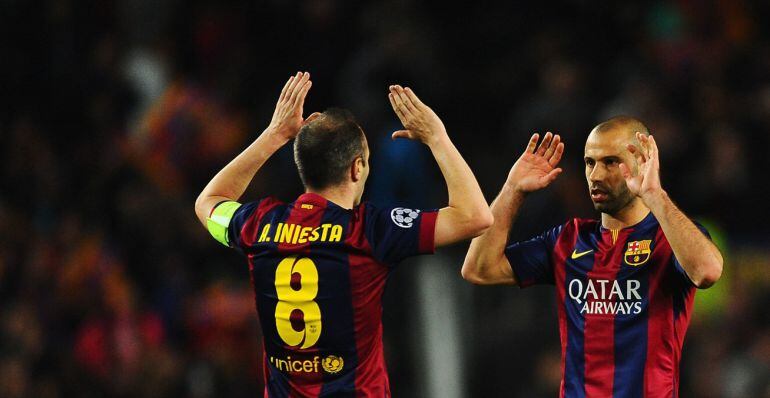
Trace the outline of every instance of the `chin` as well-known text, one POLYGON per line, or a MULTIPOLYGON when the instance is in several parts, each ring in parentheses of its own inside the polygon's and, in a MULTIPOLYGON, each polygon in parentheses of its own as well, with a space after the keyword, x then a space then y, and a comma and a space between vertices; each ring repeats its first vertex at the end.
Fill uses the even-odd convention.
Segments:
POLYGON ((610 203, 593 203, 594 209, 602 213, 610 214, 610 215, 614 214, 617 210, 615 206, 614 206, 610 203))

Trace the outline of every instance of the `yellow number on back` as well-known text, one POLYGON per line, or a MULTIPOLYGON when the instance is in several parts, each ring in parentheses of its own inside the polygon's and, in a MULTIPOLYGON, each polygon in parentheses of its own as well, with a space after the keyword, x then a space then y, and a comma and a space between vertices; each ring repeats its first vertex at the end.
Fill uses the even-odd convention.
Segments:
POLYGON ((303 349, 311 347, 317 342, 320 336, 322 327, 320 307, 314 300, 318 292, 318 270, 311 259, 292 256, 281 261, 276 269, 275 284, 278 301, 275 312, 276 326, 279 335, 288 346, 299 346, 303 349), (295 330, 291 320, 291 314, 296 310, 301 311, 304 325, 301 330, 295 330), (296 291, 291 285, 292 275, 299 274, 299 287, 296 291))

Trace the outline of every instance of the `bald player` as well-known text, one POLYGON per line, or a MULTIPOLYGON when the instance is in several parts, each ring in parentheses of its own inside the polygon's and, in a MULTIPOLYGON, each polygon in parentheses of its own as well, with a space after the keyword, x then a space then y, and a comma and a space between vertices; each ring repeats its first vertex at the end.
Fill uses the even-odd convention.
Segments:
POLYGON ((595 126, 587 138, 584 155, 586 180, 593 205, 601 214, 600 220, 573 219, 527 241, 507 243, 511 226, 527 194, 547 187, 563 171, 558 167, 564 148, 559 136, 546 133, 540 142, 538 133, 532 136, 525 151, 511 169, 501 192, 491 206, 495 224, 472 242, 462 269, 463 278, 475 284, 517 284, 522 288, 538 284, 555 284, 562 357, 561 397, 678 397, 679 367, 683 340, 691 317, 695 288, 709 288, 720 278, 723 265, 722 256, 703 227, 690 220, 670 199, 660 183, 658 149, 655 141, 641 121, 621 115, 595 126))

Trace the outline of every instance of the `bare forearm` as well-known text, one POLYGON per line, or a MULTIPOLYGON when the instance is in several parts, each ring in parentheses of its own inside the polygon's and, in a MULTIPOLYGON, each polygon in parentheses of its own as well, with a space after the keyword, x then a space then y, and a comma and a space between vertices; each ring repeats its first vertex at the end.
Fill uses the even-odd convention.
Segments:
POLYGON ((440 247, 478 236, 484 232, 493 222, 491 212, 478 184, 471 170, 447 136, 445 136, 428 144, 441 170, 447 185, 449 199, 448 206, 440 209, 436 223, 435 232, 435 246, 440 247))
POLYGON ((656 217, 677 259, 695 285, 701 288, 709 287, 718 280, 721 275, 723 264, 723 258, 718 249, 676 205, 671 201, 666 192, 662 190, 643 199, 656 217))
POLYGON ((287 142, 286 138, 268 129, 263 132, 254 142, 216 174, 203 190, 196 201, 196 213, 204 226, 211 206, 222 200, 238 200, 245 191, 256 173, 273 154, 287 142))
POLYGON ((445 136, 428 145, 441 171, 446 183, 448 191, 448 206, 455 209, 468 218, 484 218, 489 212, 489 208, 478 183, 472 171, 457 149, 448 137, 445 136))
POLYGON ((483 284, 488 283, 516 283, 507 261, 504 257, 504 252, 513 223, 525 198, 524 194, 513 187, 509 184, 505 184, 502 190, 491 206, 494 221, 491 227, 482 235, 472 240, 462 271, 463 277, 471 282, 483 284))

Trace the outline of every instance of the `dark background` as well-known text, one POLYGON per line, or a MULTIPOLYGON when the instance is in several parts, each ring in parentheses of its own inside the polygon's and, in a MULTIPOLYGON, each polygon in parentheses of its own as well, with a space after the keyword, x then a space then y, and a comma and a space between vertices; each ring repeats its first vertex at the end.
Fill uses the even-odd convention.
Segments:
MULTIPOLYGON (((213 241, 194 216, 193 202, 207 180, 266 127, 282 83, 297 70, 310 70, 314 83, 305 107, 307 113, 335 105, 354 111, 369 137, 373 166, 367 199, 436 208, 446 203, 444 183, 427 150, 414 142, 390 142, 388 135, 400 126, 386 99, 388 84, 409 85, 442 117, 454 142, 470 164, 490 201, 533 132, 560 132, 566 145, 564 173, 554 185, 528 199, 512 238, 523 239, 574 216, 594 217, 583 174, 582 147, 590 128, 614 114, 629 114, 644 120, 660 145, 664 187, 687 214, 707 224, 726 257, 724 277, 713 289, 698 292, 695 315, 684 347, 681 394, 686 397, 770 397, 770 288, 767 173, 770 169, 770 3, 763 1, 592 2, 578 0, 521 5, 516 2, 376 1, 192 1, 170 0, 104 1, 2 1, 0 10, 0 397, 260 396, 260 337, 245 260, 213 241)), ((442 250, 442 270, 454 278, 461 347, 442 347, 457 351, 463 365, 460 397, 550 397, 556 394, 559 379, 558 340, 552 288, 473 287, 458 280, 466 243, 442 250)), ((422 397, 429 365, 422 358, 426 348, 410 332, 426 325, 409 310, 422 281, 415 277, 423 259, 409 261, 393 274, 385 304, 386 352, 395 397, 422 397)), ((302 190, 288 146, 275 155, 257 176, 244 201, 271 194, 290 201, 302 190)), ((431 305, 445 305, 440 296, 431 305)))

